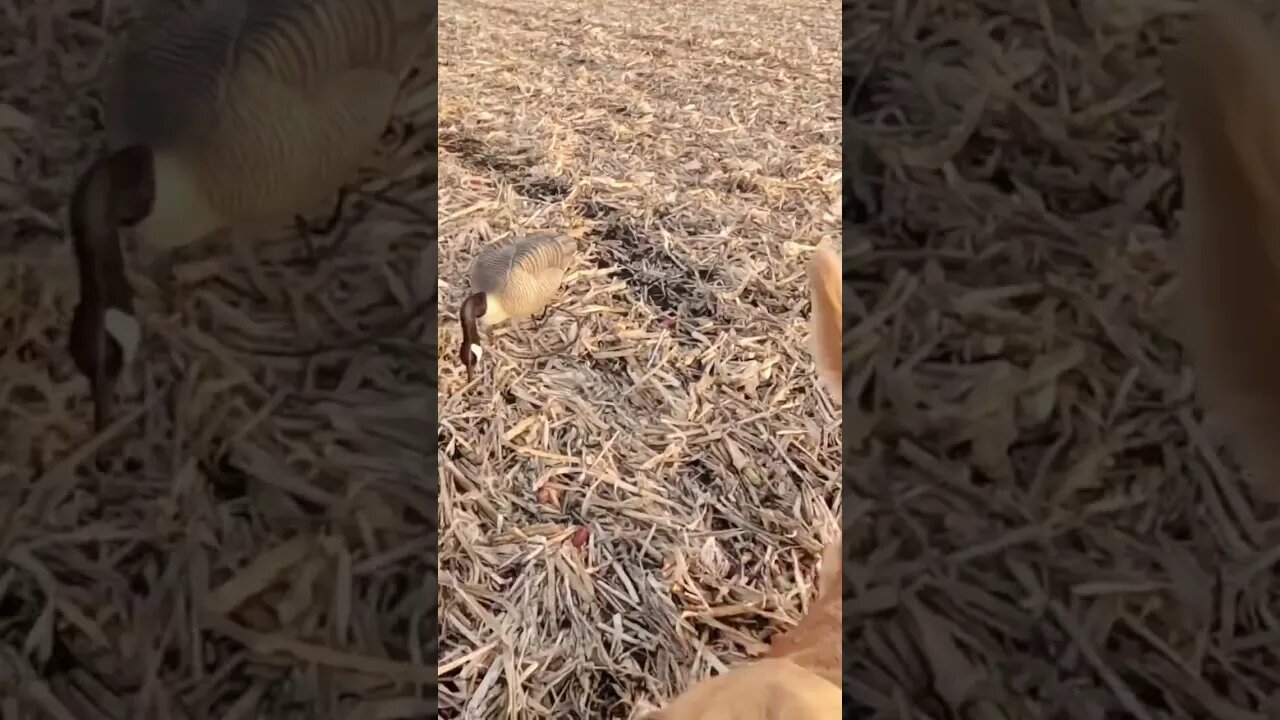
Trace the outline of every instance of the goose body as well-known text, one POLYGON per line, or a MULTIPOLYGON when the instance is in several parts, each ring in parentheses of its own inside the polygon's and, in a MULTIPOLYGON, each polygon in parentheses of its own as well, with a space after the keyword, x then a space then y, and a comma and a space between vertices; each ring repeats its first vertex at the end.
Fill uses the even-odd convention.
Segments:
POLYGON ((518 319, 534 315, 544 310, 557 293, 577 247, 571 238, 553 235, 534 235, 514 242, 488 248, 477 257, 472 267, 471 280, 473 291, 485 293, 488 301, 486 313, 478 319, 485 325, 494 325, 509 319, 518 319))
POLYGON ((110 152, 94 162, 80 178, 72 195, 71 227, 81 272, 80 299, 73 318, 68 348, 79 370, 90 379, 101 425, 111 387, 138 340, 130 289, 120 258, 119 228, 134 227, 142 244, 164 253, 227 229, 258 229, 301 216, 352 179, 388 125, 404 71, 426 45, 436 24, 436 3, 423 0, 145 0, 142 14, 130 28, 105 81, 103 110, 110 152))
POLYGON ((353 177, 378 142, 391 117, 402 74, 424 45, 435 22, 434 4, 418 0, 152 0, 129 32, 107 81, 104 97, 104 121, 111 150, 142 144, 154 153, 155 196, 151 213, 136 226, 141 241, 157 249, 177 248, 229 227, 255 228, 282 223, 315 207, 353 177))
POLYGON ((481 353, 476 325, 492 326, 509 320, 530 317, 544 311, 558 293, 568 268, 575 256, 576 246, 573 238, 543 233, 485 249, 475 260, 471 269, 471 293, 462 304, 459 314, 463 332, 462 359, 470 376, 475 361, 481 353))

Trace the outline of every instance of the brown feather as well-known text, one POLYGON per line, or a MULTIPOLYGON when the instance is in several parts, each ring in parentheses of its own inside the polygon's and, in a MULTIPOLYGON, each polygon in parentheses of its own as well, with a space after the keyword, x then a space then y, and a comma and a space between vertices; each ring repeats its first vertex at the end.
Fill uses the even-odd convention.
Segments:
POLYGON ((472 291, 494 294, 502 305, 506 315, 513 318, 525 317, 541 312, 556 295, 559 290, 567 269, 574 259, 577 243, 570 237, 551 234, 538 234, 487 247, 473 262, 471 273, 472 291))

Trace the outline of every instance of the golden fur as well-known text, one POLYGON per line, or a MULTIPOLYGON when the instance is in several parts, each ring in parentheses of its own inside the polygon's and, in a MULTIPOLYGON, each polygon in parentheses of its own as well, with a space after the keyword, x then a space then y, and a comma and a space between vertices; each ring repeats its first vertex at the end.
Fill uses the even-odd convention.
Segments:
MULTIPOLYGON (((797 626, 775 638, 765 658, 736 667, 725 674, 697 683, 659 712, 648 715, 649 720, 837 720, 841 717, 842 577, 841 537, 838 533, 825 547, 819 572, 817 596, 797 626)), ((823 383, 838 400, 841 388, 842 339, 841 322, 841 270, 839 256, 823 247, 815 255, 809 266, 810 289, 813 306, 812 349, 823 383)))
POLYGON ((1236 2, 1210 2, 1190 26, 1186 38, 1171 59, 1168 81, 1175 98, 1181 139, 1186 213, 1179 245, 1183 286, 1180 318, 1201 389, 1209 405, 1223 411, 1246 469, 1262 492, 1275 500, 1280 492, 1280 446, 1274 439, 1280 430, 1280 260, 1280 85, 1272 74, 1280 64, 1280 40, 1252 13, 1236 2))

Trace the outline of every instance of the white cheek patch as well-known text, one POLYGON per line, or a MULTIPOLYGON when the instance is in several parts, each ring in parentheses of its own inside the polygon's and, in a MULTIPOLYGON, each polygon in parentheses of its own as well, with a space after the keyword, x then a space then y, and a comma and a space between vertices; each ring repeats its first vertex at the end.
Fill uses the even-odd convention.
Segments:
POLYGON ((124 364, 127 365, 131 363, 140 344, 141 338, 141 327, 137 319, 132 316, 114 308, 109 308, 104 315, 104 330, 121 346, 124 364))
POLYGON ((482 348, 478 344, 472 343, 469 347, 470 352, 471 352, 476 360, 479 361, 483 358, 483 352, 482 348))

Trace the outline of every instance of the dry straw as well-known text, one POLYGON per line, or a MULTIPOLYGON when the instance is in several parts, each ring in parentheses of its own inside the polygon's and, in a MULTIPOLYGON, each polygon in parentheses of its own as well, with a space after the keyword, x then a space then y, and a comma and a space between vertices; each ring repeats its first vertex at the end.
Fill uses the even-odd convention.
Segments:
MULTIPOLYGON (((428 706, 418 697, 435 681, 428 642, 435 598, 426 591, 435 540, 424 529, 434 520, 427 481, 432 339, 428 333, 435 255, 425 250, 432 242, 434 156, 429 140, 390 141, 368 169, 367 191, 381 189, 421 213, 353 201, 345 241, 314 266, 302 259, 302 245, 287 232, 258 246, 259 268, 251 275, 223 245, 178 267, 183 282, 176 314, 164 315, 153 293, 140 299, 148 338, 138 366, 125 374, 121 420, 100 443, 89 442, 91 414, 84 380, 75 375, 63 344, 77 286, 65 225, 65 204, 75 177, 102 147, 95 96, 109 37, 121 30, 129 2, 0 2, 0 237, 0 714, 7 718, 419 718, 428 706), (97 470, 90 458, 99 444, 112 459, 97 470)), ((409 82, 400 118, 430 129, 434 98, 427 71, 409 82)), ((314 213, 318 225, 330 208, 314 213)))
POLYGON ((808 250, 824 240, 839 248, 838 38, 834 6, 817 2, 620 3, 576 0, 525 0, 512 3, 449 2, 441 8, 440 447, 441 716, 455 718, 624 718, 761 649, 766 636, 795 622, 812 592, 812 570, 838 505, 839 419, 815 376, 806 341, 808 250), (582 248, 560 302, 569 313, 552 313, 539 333, 528 322, 498 329, 470 386, 458 357, 456 307, 467 291, 467 267, 484 243, 540 230, 568 231, 582 248), (537 348, 553 349, 576 335, 569 350, 532 361, 518 358, 537 348))
POLYGON ((883 717, 1020 718, 1227 718, 1253 720, 1280 716, 1280 625, 1277 620, 1275 512, 1254 504, 1197 409, 1169 301, 1175 283, 1169 254, 1181 207, 1170 99, 1164 88, 1162 57, 1180 31, 1189 2, 977 2, 854 2, 846 11, 845 80, 851 90, 846 183, 853 200, 844 216, 862 242, 844 250, 854 268, 845 300, 852 324, 845 355, 853 376, 846 413, 848 519, 856 592, 846 607, 848 692, 858 710, 883 717))

